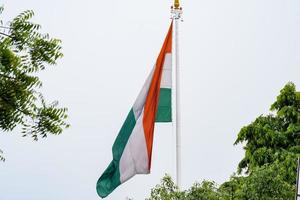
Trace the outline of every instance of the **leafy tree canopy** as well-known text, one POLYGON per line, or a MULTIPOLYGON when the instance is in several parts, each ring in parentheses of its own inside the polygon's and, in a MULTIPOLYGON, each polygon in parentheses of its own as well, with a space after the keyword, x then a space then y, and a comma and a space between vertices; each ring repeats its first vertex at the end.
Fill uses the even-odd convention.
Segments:
POLYGON ((151 197, 145 200, 214 200, 219 198, 219 194, 217 190, 216 184, 213 182, 208 181, 204 181, 200 184, 201 183, 196 183, 188 190, 184 191, 180 191, 173 181, 169 175, 167 175, 162 179, 161 183, 151 190, 151 197))
POLYGON ((299 155, 300 151, 300 93, 296 91, 295 85, 292 83, 288 83, 281 91, 275 102, 271 105, 271 109, 274 113, 264 116, 260 116, 252 123, 242 128, 235 143, 245 143, 244 150, 245 148, 245 156, 239 164, 238 169, 240 173, 244 168, 247 173, 255 171, 257 167, 261 167, 268 164, 277 163, 285 168, 286 173, 285 176, 285 180, 291 183, 295 182, 296 163, 296 159, 299 155))
MULTIPOLYGON (((9 23, 5 23, 0 19, 0 110, 0 129, 4 132, 12 131, 18 124, 22 129, 23 136, 31 136, 34 140, 38 140, 39 136, 44 138, 48 134, 52 134, 56 135, 62 133, 63 129, 69 126, 66 121, 67 115, 67 109, 58 107, 57 100, 48 104, 39 90, 43 84, 37 74, 50 66, 56 65, 57 60, 63 56, 61 49, 61 41, 57 39, 52 38, 47 34, 40 33, 41 26, 30 21, 35 12, 29 10, 20 14, 9 23)), ((0 7, 0 15, 4 8, 0 7)))
POLYGON ((189 189, 181 192, 168 176, 164 177, 161 184, 152 189, 149 200, 179 200, 183 199, 192 200, 269 200, 293 200, 295 191, 296 173, 297 164, 296 160, 300 153, 300 92, 297 92, 294 84, 290 82, 284 86, 277 98, 270 108, 271 113, 266 116, 262 115, 257 118, 250 124, 241 129, 234 144, 244 143, 245 155, 238 166, 238 175, 234 174, 229 180, 219 186, 210 181, 204 181, 200 184, 196 183, 189 189), (241 175, 244 170, 245 174, 241 175))

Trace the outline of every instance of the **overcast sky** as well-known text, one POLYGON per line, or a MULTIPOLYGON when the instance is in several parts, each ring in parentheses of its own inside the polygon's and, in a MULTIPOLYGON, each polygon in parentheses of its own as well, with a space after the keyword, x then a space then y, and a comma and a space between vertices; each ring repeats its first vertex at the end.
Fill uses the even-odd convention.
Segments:
MULTIPOLYGON (((7 161, 0 165, 0 200, 98 200, 95 187, 97 180, 112 159, 111 147, 125 118, 153 65, 159 52, 170 22, 170 10, 171 0, 164 1, 158 0, 97 0, 73 1, 61 0, 5 0, 0 3, 6 6, 2 18, 9 20, 24 10, 31 9, 35 11, 34 21, 42 25, 42 31, 62 40, 64 58, 58 62, 58 66, 50 68, 41 73, 44 95, 49 100, 59 100, 60 104, 69 108, 69 120, 71 127, 59 136, 52 136, 34 143, 30 138, 23 138, 17 131, 0 134, 0 148, 4 150, 7 161)), ((222 183, 232 175, 243 155, 242 145, 232 146, 239 130, 260 115, 265 114, 283 86, 289 81, 294 82, 300 91, 300 0, 191 0, 182 2, 184 11, 184 22, 180 23, 180 48, 182 116, 182 174, 183 188, 188 188, 196 181, 207 179, 222 183)), ((172 124, 156 124, 151 174, 136 176, 116 189, 107 199, 116 200, 132 197, 137 200, 149 197, 150 189, 158 183, 165 173, 170 173, 175 179, 175 138, 172 132, 172 124)))

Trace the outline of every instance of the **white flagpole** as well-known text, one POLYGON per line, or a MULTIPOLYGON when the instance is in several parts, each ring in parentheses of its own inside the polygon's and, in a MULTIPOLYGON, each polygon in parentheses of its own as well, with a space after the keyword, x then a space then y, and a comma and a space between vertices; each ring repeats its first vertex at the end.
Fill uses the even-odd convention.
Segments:
POLYGON ((179 0, 175 0, 171 10, 173 22, 173 49, 175 54, 175 58, 173 60, 173 69, 175 73, 175 103, 176 109, 173 109, 176 111, 175 120, 176 125, 175 129, 176 135, 176 183, 179 189, 181 188, 181 120, 180 99, 180 76, 179 72, 180 72, 179 66, 178 35, 178 23, 181 17, 182 12, 182 8, 180 7, 179 0))
POLYGON ((299 172, 300 168, 300 158, 298 158, 298 162, 297 165, 298 163, 297 170, 297 177, 296 182, 297 180, 296 185, 295 200, 296 200, 300 199, 299 188, 299 176, 300 170, 299 172))

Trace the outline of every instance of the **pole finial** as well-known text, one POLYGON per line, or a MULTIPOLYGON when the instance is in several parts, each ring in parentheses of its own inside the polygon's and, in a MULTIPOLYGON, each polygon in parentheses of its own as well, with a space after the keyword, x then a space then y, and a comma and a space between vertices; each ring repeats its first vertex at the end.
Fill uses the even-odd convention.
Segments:
POLYGON ((180 5, 179 0, 174 0, 174 7, 175 9, 179 9, 180 5))

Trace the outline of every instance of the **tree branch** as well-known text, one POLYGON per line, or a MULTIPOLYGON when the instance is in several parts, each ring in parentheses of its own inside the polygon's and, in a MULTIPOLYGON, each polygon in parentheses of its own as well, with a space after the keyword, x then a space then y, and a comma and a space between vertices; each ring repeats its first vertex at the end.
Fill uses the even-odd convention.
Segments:
POLYGON ((13 29, 11 27, 1 26, 0 27, 0 28, 9 29, 13 29))
POLYGON ((1 97, 0 95, 1 98, 4 102, 5 103, 9 106, 18 111, 27 116, 30 115, 30 112, 29 112, 25 110, 23 110, 19 108, 16 106, 10 104, 9 101, 10 100, 5 99, 7 98, 3 96, 1 97))
POLYGON ((2 32, 0 32, 0 35, 3 35, 10 38, 14 38, 10 35, 6 34, 2 32))

